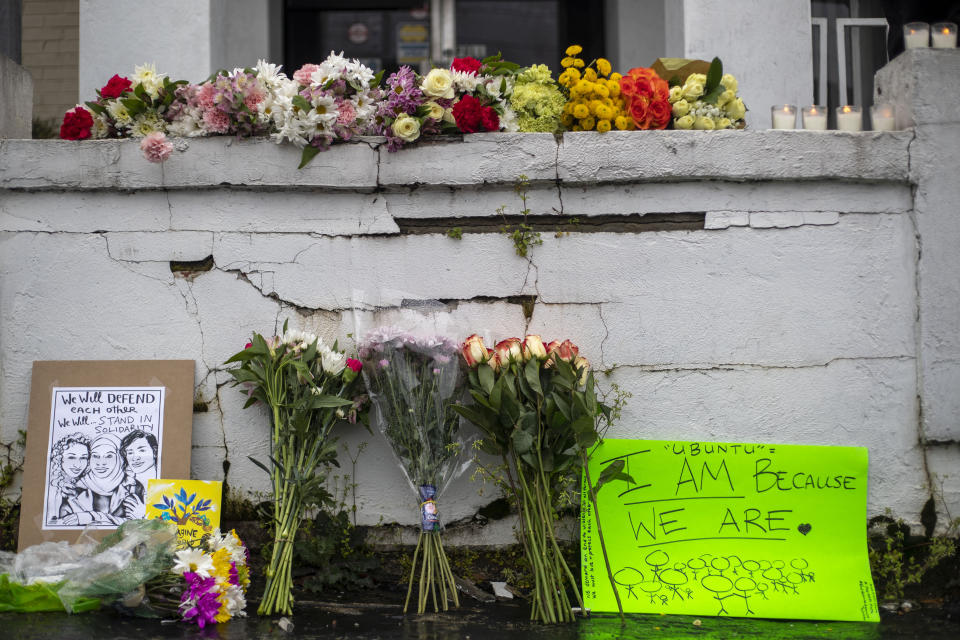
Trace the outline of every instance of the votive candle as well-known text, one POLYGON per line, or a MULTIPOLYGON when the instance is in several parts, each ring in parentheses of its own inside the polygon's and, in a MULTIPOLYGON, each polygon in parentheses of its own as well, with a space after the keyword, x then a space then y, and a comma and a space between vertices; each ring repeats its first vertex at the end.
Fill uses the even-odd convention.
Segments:
POLYGON ((871 106, 871 115, 872 129, 875 131, 891 131, 895 130, 895 114, 893 106, 889 104, 878 104, 871 106))
POLYGON ((826 108, 820 105, 814 105, 802 108, 802 122, 804 130, 827 130, 827 113, 826 108))
POLYGON ((837 129, 841 131, 849 131, 853 132, 862 130, 862 108, 855 106, 845 105, 836 109, 837 129))
POLYGON ((778 105, 771 107, 772 125, 772 129, 796 129, 796 105, 778 105))
POLYGON ((929 47, 929 42, 930 38, 929 31, 929 25, 924 22, 911 22, 904 25, 904 43, 906 49, 919 48, 925 48, 929 47))
POLYGON ((933 48, 945 49, 956 48, 957 42, 957 27, 956 23, 944 22, 933 25, 931 33, 932 43, 933 48))

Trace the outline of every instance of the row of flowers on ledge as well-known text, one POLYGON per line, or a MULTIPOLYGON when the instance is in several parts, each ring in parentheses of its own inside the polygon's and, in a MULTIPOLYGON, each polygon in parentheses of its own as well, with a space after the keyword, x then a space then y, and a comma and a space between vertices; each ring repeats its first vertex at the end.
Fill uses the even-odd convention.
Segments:
POLYGON ((136 67, 132 77, 113 76, 97 93, 97 98, 66 112, 59 135, 68 140, 138 137, 148 161, 164 162, 174 149, 167 136, 187 137, 233 135, 242 138, 268 135, 278 143, 289 142, 303 150, 301 167, 336 141, 348 141, 358 136, 386 136, 388 150, 395 151, 427 135, 500 131, 538 132, 679 129, 714 129, 743 128, 746 108, 737 94, 738 82, 731 74, 723 74, 721 62, 684 61, 671 72, 658 60, 659 68, 632 68, 625 74, 616 73, 604 57, 585 63, 580 45, 571 45, 560 63, 563 70, 556 79, 545 64, 522 67, 493 55, 483 60, 456 57, 449 68, 435 68, 421 76, 405 65, 385 79, 358 61, 332 53, 319 64, 305 64, 289 77, 276 65, 260 60, 255 68, 221 70, 199 84, 175 81, 148 64, 136 67))

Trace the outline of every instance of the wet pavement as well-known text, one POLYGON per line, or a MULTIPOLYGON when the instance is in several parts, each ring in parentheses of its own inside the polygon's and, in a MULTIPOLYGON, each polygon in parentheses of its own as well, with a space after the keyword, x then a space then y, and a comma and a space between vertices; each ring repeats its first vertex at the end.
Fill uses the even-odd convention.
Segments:
POLYGON ((957 640, 960 636, 960 621, 946 619, 941 612, 914 611, 904 615, 886 615, 880 624, 770 620, 656 615, 629 615, 624 624, 615 616, 604 615, 578 619, 574 625, 535 625, 526 620, 527 608, 521 603, 502 603, 464 607, 450 613, 403 617, 397 605, 300 602, 292 619, 293 626, 283 630, 278 618, 261 618, 255 615, 201 630, 183 623, 162 623, 158 620, 123 617, 106 611, 71 616, 58 613, 30 614, 0 614, 0 638, 18 640, 55 638, 64 640, 113 639, 147 640, 158 639, 210 640, 347 638, 360 640, 389 639, 407 639, 411 640, 486 639, 612 640, 619 638, 692 638, 707 640, 734 638, 781 640, 824 638, 957 640))

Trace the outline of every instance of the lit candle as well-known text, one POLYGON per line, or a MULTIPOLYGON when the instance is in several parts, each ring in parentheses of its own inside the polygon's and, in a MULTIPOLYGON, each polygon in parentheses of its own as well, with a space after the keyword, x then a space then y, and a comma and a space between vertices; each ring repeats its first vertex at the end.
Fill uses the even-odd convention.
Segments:
POLYGON ((860 107, 845 105, 836 109, 837 129, 841 131, 862 131, 862 111, 860 107))
POLYGON ((906 49, 919 48, 925 48, 929 47, 929 25, 924 22, 912 22, 904 25, 904 43, 906 49))
POLYGON ((805 130, 827 130, 827 113, 825 107, 817 105, 804 107, 802 111, 802 123, 805 130))
POLYGON ((772 129, 796 129, 796 106, 792 105, 779 105, 771 107, 772 121, 772 129))
POLYGON ((932 44, 934 48, 956 48, 957 42, 957 24, 945 22, 934 24, 931 34, 932 40, 932 44))
POLYGON ((895 116, 893 106, 888 104, 871 105, 871 115, 872 127, 874 131, 891 131, 895 130, 895 116))

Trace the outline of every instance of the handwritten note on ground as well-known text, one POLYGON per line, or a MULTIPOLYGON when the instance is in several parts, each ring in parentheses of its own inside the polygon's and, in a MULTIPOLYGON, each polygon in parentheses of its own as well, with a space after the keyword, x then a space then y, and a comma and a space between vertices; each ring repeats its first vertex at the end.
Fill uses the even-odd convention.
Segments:
MULTIPOLYGON (((616 480, 603 487, 598 495, 601 524, 617 588, 625 612, 860 621, 879 621, 866 547, 866 509, 868 454, 866 448, 608 439, 593 452, 590 462, 591 477, 596 480, 604 468, 621 458, 632 481, 616 480)), ((595 611, 616 611, 616 604, 603 561, 594 513, 585 491, 581 515, 582 580, 585 606, 595 611)))

